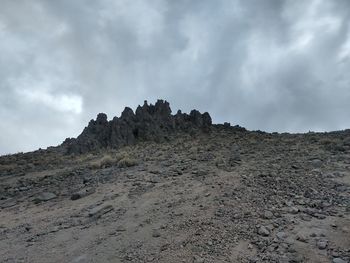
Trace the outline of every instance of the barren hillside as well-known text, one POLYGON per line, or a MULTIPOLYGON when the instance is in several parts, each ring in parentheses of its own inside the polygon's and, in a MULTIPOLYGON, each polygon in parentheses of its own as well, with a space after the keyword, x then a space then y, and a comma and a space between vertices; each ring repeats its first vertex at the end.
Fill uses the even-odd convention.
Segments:
POLYGON ((349 262, 350 256, 350 130, 328 133, 284 134, 249 131, 237 126, 211 124, 210 116, 196 111, 188 115, 181 113, 171 115, 169 105, 161 100, 156 106, 146 104, 135 113, 128 111, 121 117, 108 122, 106 116, 102 115, 90 124, 77 139, 68 139, 60 146, 23 154, 0 156, 0 262, 197 262, 329 262, 340 263, 349 262))

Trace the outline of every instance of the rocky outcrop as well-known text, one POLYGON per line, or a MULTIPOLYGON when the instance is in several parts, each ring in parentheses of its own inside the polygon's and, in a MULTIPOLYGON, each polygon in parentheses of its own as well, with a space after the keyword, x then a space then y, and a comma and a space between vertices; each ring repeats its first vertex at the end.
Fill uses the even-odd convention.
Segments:
POLYGON ((171 114, 171 110, 168 101, 159 100, 153 105, 148 105, 146 100, 142 106, 138 106, 135 112, 130 108, 126 107, 119 118, 115 117, 110 121, 107 120, 107 115, 103 113, 98 114, 96 120, 91 120, 88 125, 76 139, 67 138, 62 145, 67 148, 68 153, 83 153, 96 150, 103 148, 118 148, 126 145, 130 145, 140 141, 161 141, 168 138, 173 133, 179 131, 186 132, 190 132, 194 130, 199 130, 208 132, 212 123, 210 115, 206 112, 202 114, 196 110, 192 110, 189 115, 180 111, 180 110, 174 115, 171 114))

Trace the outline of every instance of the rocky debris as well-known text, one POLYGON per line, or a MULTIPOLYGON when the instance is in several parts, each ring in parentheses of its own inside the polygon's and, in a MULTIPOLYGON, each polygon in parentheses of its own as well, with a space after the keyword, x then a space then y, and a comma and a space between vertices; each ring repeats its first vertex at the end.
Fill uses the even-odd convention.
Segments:
POLYGON ((71 261, 69 262, 71 263, 85 263, 89 261, 88 256, 86 255, 80 255, 76 257, 73 257, 75 258, 71 261))
POLYGON ((194 256, 194 263, 204 263, 205 261, 205 259, 199 256, 194 256))
POLYGON ((202 114, 196 110, 192 110, 189 115, 179 110, 175 115, 171 115, 171 111, 168 101, 158 100, 155 105, 149 104, 145 101, 143 106, 138 106, 135 112, 130 108, 126 107, 119 118, 115 117, 110 121, 107 120, 107 115, 103 113, 98 114, 96 120, 91 120, 88 125, 76 139, 72 138, 66 139, 62 145, 70 153, 84 153, 104 148, 119 148, 127 145, 131 145, 139 141, 155 141, 157 142, 166 140, 174 133, 179 131, 184 132, 190 132, 202 130, 208 132, 212 124, 211 116, 206 112, 202 114))
POLYGON ((272 212, 267 210, 267 211, 264 212, 263 217, 265 219, 272 219, 274 216, 272 212))
POLYGON ((152 233, 152 237, 156 237, 156 238, 161 236, 160 232, 158 231, 160 230, 154 229, 152 233))
POLYGON ((332 261, 332 263, 348 263, 348 261, 346 261, 340 258, 334 258, 332 261))
POLYGON ((266 236, 265 237, 270 235, 270 231, 264 226, 260 226, 258 230, 258 234, 262 236, 266 236))
POLYGON ((240 163, 241 159, 240 148, 238 144, 234 144, 232 147, 231 151, 231 155, 228 162, 230 166, 234 166, 240 163))
POLYGON ((118 232, 122 232, 126 231, 126 228, 124 226, 120 225, 119 227, 118 225, 115 231, 118 232))
POLYGON ((328 244, 328 240, 321 239, 317 241, 317 247, 321 250, 323 250, 327 248, 328 244))
POLYGON ((297 240, 301 242, 307 243, 308 242, 308 238, 302 233, 298 233, 296 237, 297 240))
POLYGON ((107 213, 113 210, 113 206, 109 204, 101 204, 103 205, 96 206, 89 210, 88 215, 89 217, 98 218, 107 213))
POLYGON ((1 202, 0 203, 0 208, 4 209, 7 208, 15 206, 17 203, 16 199, 14 198, 10 198, 1 202))
POLYGON ((94 193, 95 191, 95 189, 93 188, 89 189, 86 189, 76 192, 71 195, 71 200, 77 200, 81 198, 85 197, 94 193))
POLYGON ((277 238, 281 240, 285 239, 286 237, 287 239, 287 234, 284 232, 277 232, 276 235, 277 238))
POLYGON ((289 213, 293 214, 297 214, 299 211, 299 209, 297 207, 293 206, 289 208, 289 213))
POLYGON ((314 159, 310 161, 311 165, 315 168, 320 168, 322 165, 322 161, 319 159, 314 159))
POLYGON ((35 197, 34 202, 37 203, 44 202, 48 201, 57 197, 57 195, 51 192, 43 192, 39 194, 35 197))

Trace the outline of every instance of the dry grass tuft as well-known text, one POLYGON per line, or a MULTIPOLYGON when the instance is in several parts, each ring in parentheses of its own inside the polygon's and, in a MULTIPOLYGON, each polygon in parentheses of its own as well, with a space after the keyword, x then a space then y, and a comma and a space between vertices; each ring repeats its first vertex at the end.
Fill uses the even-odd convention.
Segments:
POLYGON ((94 169, 98 169, 103 168, 110 167, 116 164, 117 163, 116 159, 112 157, 112 156, 108 154, 109 155, 105 155, 101 158, 97 160, 90 162, 90 168, 94 169))
POLYGON ((134 166, 137 164, 137 161, 133 158, 128 155, 125 156, 121 159, 118 161, 118 167, 122 168, 134 166))
POLYGON ((135 166, 137 163, 136 159, 132 157, 126 152, 120 152, 116 153, 110 152, 104 155, 99 159, 91 161, 89 165, 90 169, 98 169, 105 168, 113 166, 117 166, 121 168, 135 166))

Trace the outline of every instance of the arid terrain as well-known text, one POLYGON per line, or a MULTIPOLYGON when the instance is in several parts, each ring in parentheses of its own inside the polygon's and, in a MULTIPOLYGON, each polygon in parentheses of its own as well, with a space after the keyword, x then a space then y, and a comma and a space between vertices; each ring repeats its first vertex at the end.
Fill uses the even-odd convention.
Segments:
POLYGON ((283 134, 248 131, 238 126, 222 125, 211 125, 205 129, 175 130, 159 141, 145 139, 115 148, 111 147, 87 149, 78 153, 69 140, 61 146, 33 152, 8 155, 0 157, 0 262, 175 262, 325 262, 344 263, 350 261, 350 130, 329 133, 283 134), (66 148, 75 150, 67 154, 66 148))

